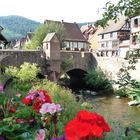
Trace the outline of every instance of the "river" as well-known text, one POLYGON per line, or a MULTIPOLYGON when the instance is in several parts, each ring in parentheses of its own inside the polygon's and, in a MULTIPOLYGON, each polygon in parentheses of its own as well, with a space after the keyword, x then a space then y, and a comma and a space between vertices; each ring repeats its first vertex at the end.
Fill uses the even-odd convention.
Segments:
POLYGON ((129 140, 140 140, 140 133, 136 131, 138 130, 137 129, 133 130, 132 128, 133 124, 135 127, 137 124, 139 129, 140 127, 140 108, 139 108, 135 106, 128 106, 129 99, 127 98, 121 98, 119 99, 112 95, 110 96, 94 96, 86 98, 89 101, 93 104, 94 111, 95 111, 104 117, 108 124, 109 124, 111 128, 111 132, 106 134, 105 140, 129 140), (129 131, 127 131, 127 135, 129 136, 126 136, 126 131, 128 127, 129 131))

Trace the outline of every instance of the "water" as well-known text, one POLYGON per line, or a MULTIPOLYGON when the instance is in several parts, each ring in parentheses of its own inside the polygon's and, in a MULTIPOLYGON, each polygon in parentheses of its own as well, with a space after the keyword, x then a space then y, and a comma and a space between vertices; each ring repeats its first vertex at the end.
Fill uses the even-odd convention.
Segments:
POLYGON ((138 130, 137 129, 133 129, 133 126, 140 128, 140 108, 138 108, 135 106, 128 106, 129 99, 127 98, 122 98, 118 99, 114 96, 93 96, 88 98, 88 100, 93 104, 94 110, 95 111, 104 117, 111 129, 111 132, 106 134, 105 138, 102 139, 105 140, 140 140, 140 133, 136 131, 138 130), (126 131, 127 130, 129 131, 126 131))
POLYGON ((140 125, 140 108, 139 108, 135 106, 128 106, 129 99, 127 98, 122 98, 118 99, 114 96, 103 96, 97 97, 99 96, 92 96, 94 97, 90 97, 89 99, 92 103, 94 107, 94 110, 98 113, 102 115, 106 120, 110 120, 114 121, 112 120, 119 122, 119 123, 127 126, 128 125, 131 123, 139 123, 140 125))

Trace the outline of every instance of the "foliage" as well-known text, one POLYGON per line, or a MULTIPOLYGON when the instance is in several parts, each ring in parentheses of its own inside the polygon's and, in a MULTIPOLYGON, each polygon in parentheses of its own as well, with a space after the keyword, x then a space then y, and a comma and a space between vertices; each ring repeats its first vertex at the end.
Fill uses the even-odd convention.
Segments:
POLYGON ((138 130, 140 126, 139 124, 134 124, 136 123, 130 124, 132 123, 125 125, 127 126, 125 126, 121 124, 115 120, 110 120, 109 118, 109 123, 111 128, 111 132, 106 134, 106 136, 100 140, 139 140, 140 138, 139 132, 138 130))
POLYGON ((114 83, 117 84, 119 88, 119 92, 117 90, 118 95, 119 94, 120 91, 120 95, 126 96, 130 95, 128 93, 130 87, 133 87, 139 84, 138 83, 134 78, 133 80, 130 74, 131 69, 132 70, 136 70, 135 64, 137 63, 137 53, 133 52, 129 54, 127 60, 128 58, 128 64, 124 65, 122 65, 122 67, 119 71, 118 76, 117 74, 118 78, 117 81, 114 83))
POLYGON ((3 33, 6 38, 11 41, 12 40, 20 39, 20 38, 25 36, 29 31, 33 32, 40 24, 40 23, 26 18, 19 16, 2 16, 4 17, 0 17, 0 25, 5 28, 4 29, 3 33))
POLYGON ((140 104, 140 83, 138 84, 136 85, 138 86, 134 86, 130 88, 129 89, 127 92, 128 95, 131 100, 135 101, 136 104, 140 104))
POLYGON ((29 62, 25 62, 19 67, 21 68, 17 68, 12 66, 6 68, 5 73, 7 75, 15 77, 22 81, 31 81, 35 79, 37 75, 37 74, 40 70, 37 66, 37 65, 33 63, 34 64, 27 63, 29 62))
POLYGON ((17 77, 17 76, 19 69, 18 68, 13 66, 10 66, 5 69, 5 74, 13 77, 17 77))
POLYGON ((135 16, 140 15, 140 1, 138 0, 119 0, 119 1, 116 5, 110 2, 107 2, 104 8, 103 8, 104 10, 103 17, 102 19, 98 21, 98 25, 99 24, 104 27, 106 26, 108 21, 110 20, 114 20, 115 22, 117 21, 119 16, 121 15, 125 15, 126 16, 131 17, 135 16))
POLYGON ((85 76, 84 79, 85 80, 87 85, 92 89, 96 91, 108 90, 112 89, 112 86, 110 82, 104 73, 100 68, 96 68, 95 70, 89 70, 85 76))
POLYGON ((59 41, 60 39, 60 44, 62 48, 63 46, 64 32, 63 34, 64 30, 62 26, 60 25, 62 24, 59 24, 52 22, 53 23, 45 24, 41 24, 37 29, 34 34, 32 40, 31 38, 31 43, 27 44, 25 47, 25 49, 36 49, 41 47, 42 45, 42 43, 46 35, 49 33, 55 32, 57 34, 59 41))
POLYGON ((56 103, 57 104, 59 103, 61 106, 63 111, 61 112, 61 116, 59 118, 58 127, 59 131, 59 135, 63 134, 63 129, 66 124, 70 119, 74 118, 74 117, 79 110, 80 112, 80 110, 85 108, 81 106, 81 101, 77 102, 76 101, 75 97, 72 93, 71 95, 71 91, 61 87, 55 84, 54 83, 47 80, 44 80, 32 88, 35 90, 36 89, 40 89, 40 88, 48 91, 49 94, 52 100, 52 102, 56 103))

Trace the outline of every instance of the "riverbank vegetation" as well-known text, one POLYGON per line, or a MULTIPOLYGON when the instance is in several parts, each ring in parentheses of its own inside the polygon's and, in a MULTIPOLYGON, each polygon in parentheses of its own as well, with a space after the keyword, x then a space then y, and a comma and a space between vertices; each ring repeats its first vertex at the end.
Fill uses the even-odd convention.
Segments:
POLYGON ((110 128, 102 116, 92 111, 94 111, 92 104, 84 102, 82 98, 76 99, 69 89, 63 88, 59 86, 54 83, 49 81, 46 79, 41 80, 36 77, 39 70, 35 64, 24 63, 20 68, 12 67, 8 67, 5 71, 5 75, 12 76, 12 80, 10 82, 3 86, 1 78, 0 105, 0 139, 5 140, 28 140, 26 139, 33 140, 48 140, 52 139, 53 140, 62 135, 63 139, 71 140, 71 134, 73 138, 78 136, 79 140, 83 138, 98 138, 104 136, 104 132, 109 132, 110 128), (74 125, 70 126, 73 120, 75 125, 72 131, 70 128, 74 125), (85 127, 85 125, 89 125, 91 128, 93 127, 94 129, 89 129, 89 127, 85 127), (87 120, 89 123, 82 123, 87 120), (87 119, 95 123, 90 123, 87 119), (85 115, 90 117, 85 118, 85 115))
POLYGON ((112 85, 111 82, 107 77, 103 71, 98 67, 98 68, 91 70, 88 71, 84 78, 84 79, 86 83, 88 88, 91 90, 98 92, 102 92, 106 93, 105 92, 107 93, 107 91, 110 92, 108 91, 113 91, 112 85))
MULTIPOLYGON (((5 75, 12 76, 12 80, 4 88, 1 81, 5 79, 1 77, 0 96, 0 138, 3 140, 28 140, 51 140, 69 140, 76 135, 79 136, 78 140, 82 140, 82 138, 87 138, 87 140, 94 138, 105 140, 107 139, 114 140, 115 138, 119 138, 123 140, 134 139, 134 133, 136 138, 139 138, 138 133, 139 126, 129 127, 129 133, 125 135, 126 126, 122 126, 121 130, 118 122, 114 123, 113 120, 106 119, 107 123, 102 116, 95 112, 96 110, 93 103, 89 101, 85 101, 82 97, 77 100, 74 94, 72 94, 71 90, 60 86, 46 79, 39 79, 36 77, 39 70, 35 64, 31 64, 25 63, 20 68, 10 67, 6 68, 5 75), (30 79, 26 75, 28 71, 28 74, 32 73, 30 79), (83 121, 87 122, 89 123, 83 123, 83 121), (110 133, 104 133, 110 131, 110 133), (60 136, 60 138, 55 138, 60 136), (67 137, 67 139, 63 137, 67 137), (88 128, 91 127, 91 129, 88 128), (115 128, 118 127, 118 129, 115 128)), ((102 74, 102 78, 106 79, 102 74)), ((99 73, 103 74, 101 71, 99 73)))
POLYGON ((136 69, 136 63, 138 62, 139 54, 139 50, 138 50, 131 52, 127 57, 128 63, 124 65, 122 65, 122 67, 119 71, 118 76, 118 80, 116 81, 115 82, 116 85, 118 85, 119 90, 116 90, 116 94, 120 96, 125 96, 131 99, 132 101, 130 104, 131 105, 132 102, 132 106, 133 105, 139 105, 140 103, 140 93, 139 95, 140 87, 140 82, 135 79, 133 79, 131 75, 131 71, 137 70, 136 69))

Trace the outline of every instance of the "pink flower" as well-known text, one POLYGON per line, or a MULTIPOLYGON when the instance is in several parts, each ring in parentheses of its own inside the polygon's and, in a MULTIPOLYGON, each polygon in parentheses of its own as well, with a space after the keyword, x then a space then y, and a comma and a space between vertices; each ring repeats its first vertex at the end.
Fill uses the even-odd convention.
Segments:
POLYGON ((44 103, 41 107, 40 112, 42 115, 46 114, 48 111, 48 109, 50 105, 50 103, 44 103))
POLYGON ((62 109, 60 105, 61 104, 56 104, 56 108, 57 112, 61 111, 62 109))
POLYGON ((47 113, 50 113, 51 115, 55 113, 56 112, 62 111, 61 110, 61 108, 59 104, 49 103, 45 103, 41 106, 40 113, 43 115, 47 113))
POLYGON ((45 101, 45 96, 43 92, 38 92, 39 95, 42 100, 45 101))
POLYGON ((52 105, 51 103, 48 109, 48 111, 50 114, 54 114, 56 111, 57 113, 56 106, 53 102, 52 105))
POLYGON ((45 138, 45 130, 44 129, 40 129, 36 135, 36 139, 34 140, 44 140, 45 138))

